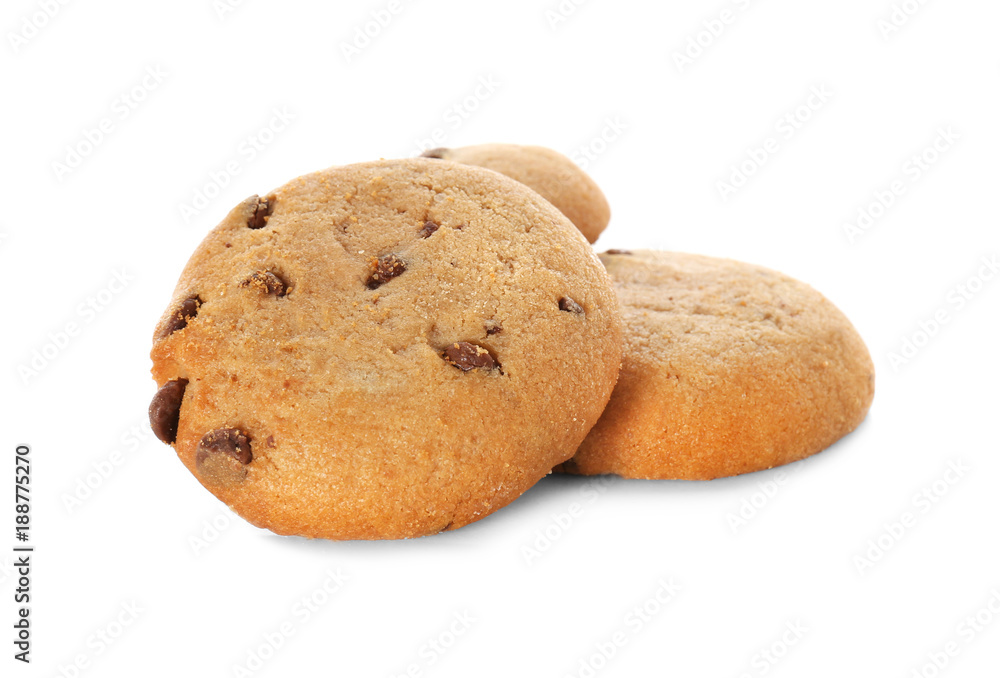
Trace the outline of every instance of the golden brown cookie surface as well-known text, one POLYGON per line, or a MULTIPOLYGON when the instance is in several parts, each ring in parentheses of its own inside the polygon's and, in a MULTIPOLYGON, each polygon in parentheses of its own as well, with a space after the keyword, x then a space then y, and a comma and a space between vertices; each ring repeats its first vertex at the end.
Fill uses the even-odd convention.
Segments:
POLYGON ((150 408, 151 422, 202 484, 249 521, 279 533, 338 539, 400 538, 430 534, 470 523, 509 503, 575 450, 605 405, 616 378, 622 346, 622 320, 606 272, 580 233, 553 207, 516 181, 473 167, 418 158, 339 167, 300 177, 260 200, 256 196, 239 205, 203 241, 184 270, 169 308, 159 323, 152 353, 154 378, 161 387, 150 408))
POLYGON ((558 470, 589 475, 609 473, 631 478, 708 479, 772 468, 819 452, 856 427, 863 420, 874 394, 874 369, 867 348, 845 315, 809 286, 774 271, 736 261, 685 254, 636 250, 632 252, 613 251, 600 255, 613 280, 626 320, 626 347, 620 378, 605 412, 573 458, 558 470))
POLYGON ((424 157, 437 158, 490 169, 510 177, 528 186, 554 205, 582 232, 589 242, 594 243, 610 221, 610 208, 602 191, 587 174, 567 157, 553 150, 544 147, 507 144, 486 144, 455 148, 438 148, 425 152, 424 157))

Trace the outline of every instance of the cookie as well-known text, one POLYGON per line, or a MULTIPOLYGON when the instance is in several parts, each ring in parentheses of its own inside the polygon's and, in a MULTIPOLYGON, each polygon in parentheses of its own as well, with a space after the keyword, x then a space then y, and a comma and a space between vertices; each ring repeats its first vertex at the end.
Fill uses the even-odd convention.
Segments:
POLYGON ((152 374, 159 387, 149 411, 156 435, 173 445, 180 460, 208 490, 253 524, 281 534, 334 539, 406 538, 462 527, 508 504, 575 451, 602 411, 616 381, 623 345, 623 323, 607 272, 584 238, 560 212, 528 188, 500 174, 455 163, 415 158, 339 167, 300 177, 262 198, 252 197, 236 207, 201 243, 184 269, 171 302, 155 331, 152 374))
POLYGON ((868 411, 874 392, 874 367, 867 348, 850 322, 834 305, 809 286, 766 268, 729 260, 668 252, 612 250, 600 256, 612 277, 626 320, 626 348, 619 380, 605 412, 573 458, 558 470, 582 475, 613 474, 629 478, 668 479, 709 479, 757 471, 796 461, 820 451, 857 427, 868 411))
POLYGON ((484 144, 451 149, 439 148, 426 151, 423 156, 483 167, 508 176, 530 187, 558 208, 582 232, 589 242, 594 243, 610 221, 610 207, 600 188, 583 170, 567 157, 553 150, 543 147, 506 144, 484 144))

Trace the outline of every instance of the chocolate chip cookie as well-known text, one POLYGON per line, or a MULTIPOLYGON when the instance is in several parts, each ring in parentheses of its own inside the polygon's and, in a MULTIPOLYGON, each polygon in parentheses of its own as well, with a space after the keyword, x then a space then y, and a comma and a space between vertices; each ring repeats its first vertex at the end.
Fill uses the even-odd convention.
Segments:
POLYGON ((301 177, 263 197, 255 196, 238 205, 195 251, 155 332, 152 371, 159 388, 149 409, 153 429, 206 488, 252 523, 281 534, 334 539, 410 538, 462 527, 511 502, 575 450, 602 412, 616 380, 623 344, 621 315, 607 273, 585 239, 557 209, 519 182, 480 168, 426 158, 341 166, 301 177))
POLYGON ((423 156, 483 167, 506 175, 530 187, 558 208, 585 236, 589 242, 594 243, 610 221, 610 207, 600 188, 584 171, 567 157, 553 150, 543 147, 506 144, 486 144, 451 149, 439 148, 426 151, 423 156))
POLYGON ((709 479, 766 469, 801 459, 820 451, 857 427, 868 411, 874 395, 874 368, 867 348, 850 322, 834 305, 809 286, 769 269, 729 260, 665 252, 616 250, 600 255, 614 282, 626 320, 626 348, 619 380, 606 410, 572 460, 558 470, 584 475, 613 474, 632 478, 709 479))

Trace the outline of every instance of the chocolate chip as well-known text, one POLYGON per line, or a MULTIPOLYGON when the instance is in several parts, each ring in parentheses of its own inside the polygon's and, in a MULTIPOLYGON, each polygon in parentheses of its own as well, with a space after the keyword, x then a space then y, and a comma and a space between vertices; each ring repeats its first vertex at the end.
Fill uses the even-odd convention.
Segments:
POLYGON ((274 435, 269 435, 266 440, 266 445, 270 448, 274 448, 275 446, 275 440, 273 436, 274 435))
POLYGON ((479 368, 489 370, 496 369, 499 365, 489 352, 484 348, 468 342, 457 342, 448 346, 443 353, 443 358, 450 364, 465 372, 479 368))
POLYGON ((422 228, 419 233, 421 238, 427 238, 439 229, 440 225, 432 221, 427 220, 422 228))
POLYGON ((406 271, 406 265, 400 258, 393 254, 388 254, 379 258, 375 264, 375 269, 372 273, 367 282, 368 289, 375 289, 386 283, 406 271))
POLYGON ((619 249, 609 249, 604 253, 611 255, 630 255, 634 254, 631 251, 619 249))
POLYGON ((503 328, 501 324, 494 320, 489 320, 484 323, 485 330, 487 335, 492 335, 497 334, 503 332, 503 328))
POLYGON ((181 406, 188 379, 178 379, 167 382, 158 389, 151 402, 148 411, 151 428, 157 438, 168 444, 173 444, 176 440, 181 406))
POLYGON ((285 282, 273 272, 267 271, 260 271, 252 274, 239 284, 242 287, 253 287, 263 293, 281 297, 285 296, 287 287, 285 282))
POLYGON ((576 314, 584 314, 585 312, 582 306, 581 306, 570 297, 562 297, 559 301, 559 306, 560 310, 576 314))
POLYGON ((435 159, 444 159, 446 155, 450 150, 446 148, 441 147, 435 148, 424 151, 421 155, 421 157, 435 159))
POLYGON ((238 429, 232 428, 224 428, 211 431, 205 434, 199 443, 196 454, 196 461, 199 466, 203 465, 210 457, 217 455, 225 455, 234 459, 245 466, 252 461, 252 455, 249 437, 238 429))
POLYGON ((196 317, 201 304, 203 303, 199 297, 195 295, 184 300, 168 321, 161 336, 167 336, 177 331, 185 328, 190 320, 196 317))
POLYGON ((273 200, 258 197, 254 210, 248 221, 248 227, 252 229, 259 229, 265 227, 273 209, 273 200))

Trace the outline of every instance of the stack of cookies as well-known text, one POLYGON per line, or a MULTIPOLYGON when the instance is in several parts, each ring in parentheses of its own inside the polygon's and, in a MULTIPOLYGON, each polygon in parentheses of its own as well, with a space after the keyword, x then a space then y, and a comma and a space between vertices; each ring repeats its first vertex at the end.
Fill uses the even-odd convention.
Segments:
POLYGON ((768 269, 729 260, 666 252, 613 250, 597 256, 591 245, 608 224, 611 210, 598 186, 567 158, 543 147, 486 145, 429 151, 422 157, 336 167, 300 177, 263 197, 253 196, 234 208, 194 252, 155 331, 152 374, 159 387, 149 408, 151 426, 202 484, 249 522, 280 534, 343 540, 419 537, 461 527, 506 506, 552 470, 576 475, 613 474, 630 478, 709 479, 766 469, 815 454, 855 428, 865 416, 873 396, 873 365, 853 325, 828 301, 809 286, 768 269))

